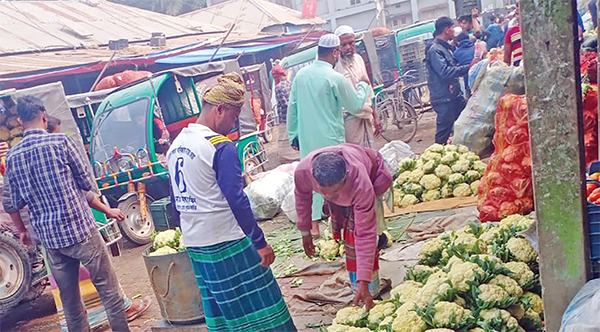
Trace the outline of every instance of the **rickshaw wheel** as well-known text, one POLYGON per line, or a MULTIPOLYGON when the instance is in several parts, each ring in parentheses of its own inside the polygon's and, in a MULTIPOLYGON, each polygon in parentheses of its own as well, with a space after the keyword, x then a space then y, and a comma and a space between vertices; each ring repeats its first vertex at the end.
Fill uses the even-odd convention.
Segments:
POLYGON ((137 195, 132 195, 123 201, 119 202, 118 208, 122 210, 125 215, 125 221, 118 223, 125 236, 132 242, 139 245, 150 243, 152 234, 155 228, 149 207, 153 200, 146 195, 146 207, 147 209, 145 222, 142 218, 140 211, 140 204, 137 195))
POLYGON ((273 129, 274 131, 273 122, 274 122, 273 117, 273 113, 269 112, 266 117, 265 122, 265 127, 264 132, 262 135, 265 142, 266 143, 273 141, 273 129))
POLYGON ((254 171, 249 172, 248 175, 255 175, 261 172, 265 171, 264 165, 260 165, 260 161, 255 157, 248 159, 245 162, 244 169, 251 169, 254 171))
POLYGON ((4 313, 11 308, 19 304, 24 298, 28 291, 31 280, 31 263, 26 247, 20 244, 16 239, 9 235, 5 234, 0 234, 0 314, 4 313))

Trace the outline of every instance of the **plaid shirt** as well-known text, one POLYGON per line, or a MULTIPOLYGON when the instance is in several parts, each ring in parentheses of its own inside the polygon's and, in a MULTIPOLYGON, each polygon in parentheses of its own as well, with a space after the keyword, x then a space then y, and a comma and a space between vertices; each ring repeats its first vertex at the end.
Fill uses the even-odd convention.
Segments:
POLYGON ((275 92, 277 104, 277 108, 279 117, 279 123, 285 123, 287 119, 287 112, 288 104, 291 88, 291 84, 288 80, 283 80, 275 86, 275 92))
POLYGON ((24 134, 24 139, 16 146, 9 151, 6 158, 6 168, 2 201, 5 211, 11 213, 28 206, 31 225, 44 246, 51 249, 57 249, 67 247, 81 242, 89 238, 96 227, 93 215, 87 203, 84 192, 92 189, 92 180, 83 156, 73 140, 64 134, 49 134, 43 129, 27 129, 24 134))

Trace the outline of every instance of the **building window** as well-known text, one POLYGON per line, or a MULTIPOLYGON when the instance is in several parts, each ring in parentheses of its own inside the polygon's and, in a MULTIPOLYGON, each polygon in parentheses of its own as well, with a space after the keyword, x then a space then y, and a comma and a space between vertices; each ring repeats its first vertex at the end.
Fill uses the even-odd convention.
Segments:
POLYGON ((407 21, 406 17, 402 17, 401 20, 401 24, 405 25, 407 22, 407 21))
POLYGON ((352 5, 356 5, 361 3, 361 1, 359 0, 350 0, 350 4, 352 5))
POLYGON ((398 27, 398 20, 396 19, 395 18, 392 22, 392 26, 394 27, 398 27))

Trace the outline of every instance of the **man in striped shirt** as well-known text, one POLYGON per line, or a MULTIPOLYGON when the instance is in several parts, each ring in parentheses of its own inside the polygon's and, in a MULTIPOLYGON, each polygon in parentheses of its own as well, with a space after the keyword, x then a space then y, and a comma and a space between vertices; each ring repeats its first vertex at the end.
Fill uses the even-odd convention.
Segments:
POLYGON ((522 50, 521 39, 520 22, 519 18, 518 7, 517 9, 514 26, 509 27, 506 33, 505 39, 504 50, 504 62, 509 65, 519 66, 523 56, 522 50))

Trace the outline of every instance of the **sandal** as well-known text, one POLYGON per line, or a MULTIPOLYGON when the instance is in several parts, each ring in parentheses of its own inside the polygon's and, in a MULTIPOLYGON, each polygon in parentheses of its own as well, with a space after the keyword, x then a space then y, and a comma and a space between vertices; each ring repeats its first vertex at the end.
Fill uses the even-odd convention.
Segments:
POLYGON ((132 303, 130 307, 126 310, 127 320, 129 322, 133 321, 146 311, 148 310, 152 302, 152 300, 150 296, 146 296, 141 299, 137 300, 132 300, 132 303))

